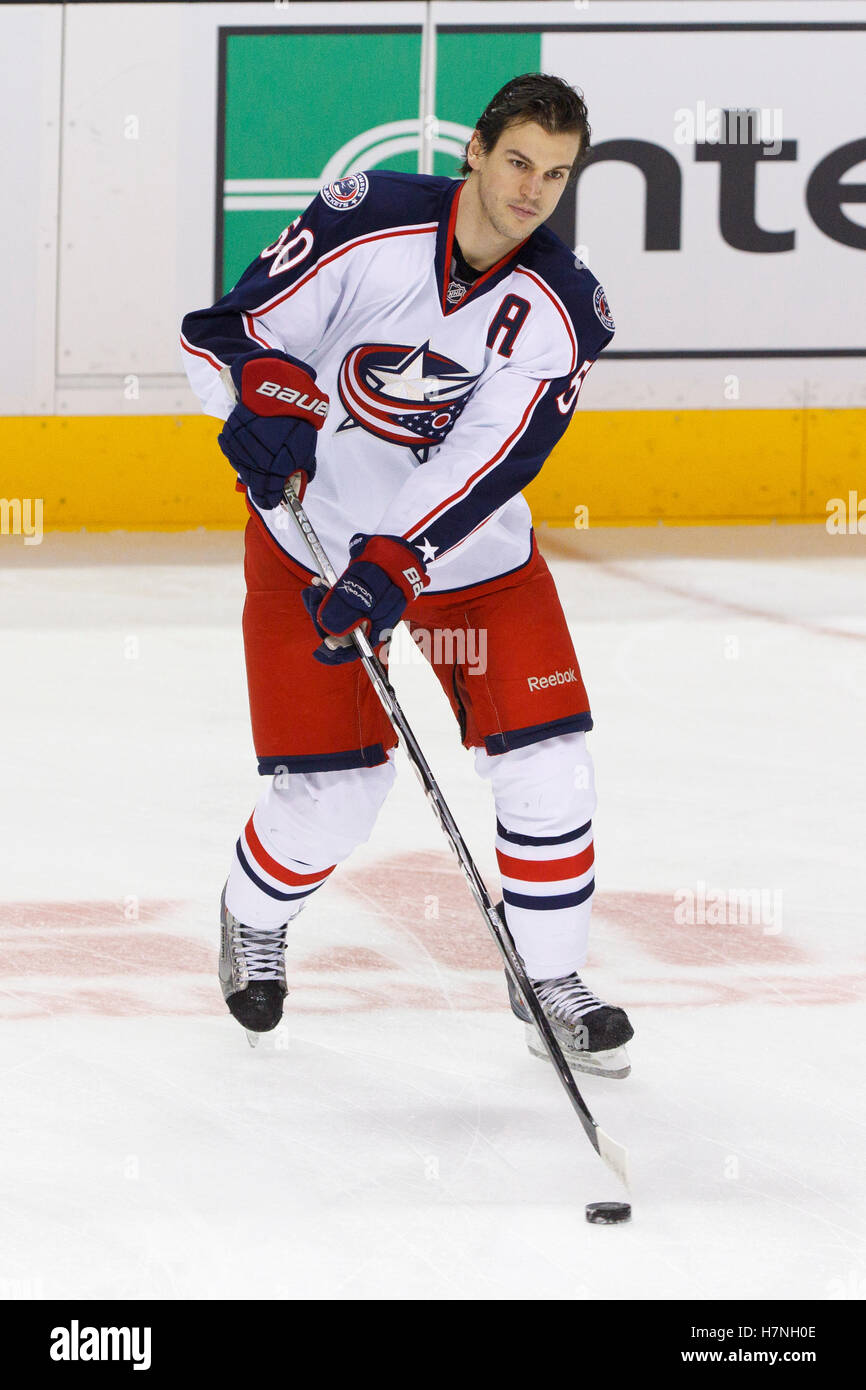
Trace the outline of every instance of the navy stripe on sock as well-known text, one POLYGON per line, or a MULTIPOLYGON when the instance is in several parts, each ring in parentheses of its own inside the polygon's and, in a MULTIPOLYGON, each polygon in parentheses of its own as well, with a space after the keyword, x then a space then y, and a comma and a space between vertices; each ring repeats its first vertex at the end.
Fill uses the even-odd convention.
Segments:
POLYGON ((244 854, 240 839, 238 839, 236 846, 236 852, 242 868, 255 886, 272 898, 279 901, 288 902, 304 898, 323 885, 318 883, 312 887, 301 892, 291 893, 285 893, 277 890, 260 878, 253 870, 244 854))
POLYGON ((573 831, 558 836, 538 837, 508 831, 497 818, 496 826, 498 835, 510 843, 529 846, 542 846, 566 844, 585 835, 591 828, 592 822, 590 821, 573 831))
POLYGON ((513 907, 534 910, 553 910, 574 907, 586 901, 592 894, 594 890, 594 878, 580 890, 573 893, 554 896, 533 896, 513 893, 507 889, 503 889, 503 897, 506 904, 513 907))

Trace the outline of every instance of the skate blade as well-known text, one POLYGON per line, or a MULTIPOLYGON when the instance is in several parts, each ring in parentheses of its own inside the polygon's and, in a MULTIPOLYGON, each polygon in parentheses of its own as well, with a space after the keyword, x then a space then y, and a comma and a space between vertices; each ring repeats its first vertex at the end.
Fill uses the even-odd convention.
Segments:
POLYGON ((247 1029, 244 1029, 248 1043, 251 1048, 256 1048, 258 1045, 260 1040, 261 1034, 247 1029))
MULTIPOLYGON (((563 1047, 563 1055, 571 1071, 582 1074, 601 1076, 611 1079, 623 1079, 629 1075, 631 1070, 630 1062, 625 1046, 591 1053, 563 1047)), ((526 1038, 528 1049, 532 1055, 544 1061, 550 1060, 533 1025, 526 1025, 526 1038)))

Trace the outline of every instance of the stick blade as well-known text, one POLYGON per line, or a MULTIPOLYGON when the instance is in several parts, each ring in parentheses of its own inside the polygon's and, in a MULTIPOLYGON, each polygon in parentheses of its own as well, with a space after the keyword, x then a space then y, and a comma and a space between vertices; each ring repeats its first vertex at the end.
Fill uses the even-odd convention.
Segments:
POLYGON ((597 1140, 597 1150, 601 1158, 622 1182, 628 1192, 630 1190, 628 1163, 628 1154, 626 1148, 608 1136, 600 1127, 596 1126, 595 1136, 597 1140))

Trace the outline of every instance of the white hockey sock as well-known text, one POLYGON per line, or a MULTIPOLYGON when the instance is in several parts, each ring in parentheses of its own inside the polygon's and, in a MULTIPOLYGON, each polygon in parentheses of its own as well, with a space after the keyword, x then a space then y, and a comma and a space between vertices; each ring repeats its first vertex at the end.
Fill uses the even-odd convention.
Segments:
POLYGON ((293 919, 314 893, 326 883, 334 868, 368 837, 396 774, 392 757, 377 767, 328 772, 279 774, 271 780, 237 842, 226 889, 226 906, 237 919, 252 927, 275 928, 293 919))
POLYGON ((507 924, 530 977, 537 980, 563 976, 581 968, 586 958, 594 881, 594 856, 591 821, 559 836, 533 836, 511 832, 497 820, 496 852, 499 864, 507 924))
POLYGON ((232 914, 247 925, 257 927, 277 927, 291 920, 301 909, 310 895, 326 882, 335 865, 315 867, 283 854, 279 861, 267 849, 256 829, 254 811, 238 840, 226 890, 226 903, 232 914))
POLYGON ((499 755, 476 751, 476 771, 492 782, 497 816, 496 848, 503 888, 506 921, 531 979, 561 977, 581 968, 586 960, 594 883, 592 817, 596 806, 592 763, 582 732, 559 736, 499 755))

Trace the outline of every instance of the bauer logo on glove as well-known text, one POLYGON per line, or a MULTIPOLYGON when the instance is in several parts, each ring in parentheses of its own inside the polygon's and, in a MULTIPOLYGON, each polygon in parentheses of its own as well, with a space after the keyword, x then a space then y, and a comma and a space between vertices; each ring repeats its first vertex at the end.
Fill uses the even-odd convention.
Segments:
POLYGON ((426 583, 430 581, 423 578, 415 566, 402 570, 403 575, 412 588, 413 596, 417 597, 422 593, 426 583))
POLYGON ((251 353, 237 359, 222 377, 237 403, 218 437, 218 444, 246 486, 253 502, 265 510, 279 506, 288 477, 301 474, 300 498, 315 474, 316 432, 321 428, 329 406, 328 394, 316 389, 314 369, 284 353, 269 351, 251 353))
POLYGON ((324 419, 327 415, 329 407, 324 400, 314 398, 310 400, 306 395, 290 388, 280 387, 279 383, 267 381, 257 388, 256 395, 272 397, 279 401, 297 405, 298 410, 304 410, 314 415, 319 415, 324 419))

